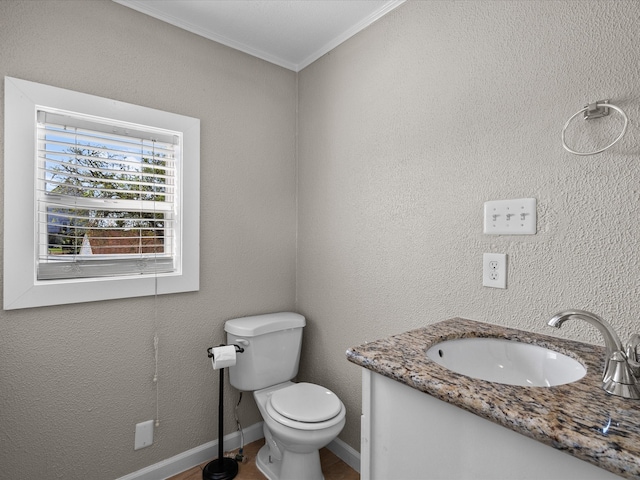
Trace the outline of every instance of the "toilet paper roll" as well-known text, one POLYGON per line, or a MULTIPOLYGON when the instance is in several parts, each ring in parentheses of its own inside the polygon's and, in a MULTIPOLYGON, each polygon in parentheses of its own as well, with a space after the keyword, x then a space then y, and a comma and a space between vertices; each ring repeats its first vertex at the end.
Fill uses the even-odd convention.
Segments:
POLYGON ((227 345, 225 346, 215 347, 211 349, 213 355, 212 360, 213 368, 216 370, 236 365, 236 351, 234 345, 227 345))

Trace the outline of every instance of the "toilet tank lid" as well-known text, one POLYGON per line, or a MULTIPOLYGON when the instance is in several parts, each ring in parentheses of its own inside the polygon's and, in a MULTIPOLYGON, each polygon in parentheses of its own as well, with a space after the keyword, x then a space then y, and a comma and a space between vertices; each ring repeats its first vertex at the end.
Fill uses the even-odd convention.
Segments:
POLYGON ((225 331, 232 334, 247 337, 251 337, 287 329, 305 327, 305 317, 299 314, 292 312, 279 312, 277 313, 265 314, 232 319, 225 322, 225 331))

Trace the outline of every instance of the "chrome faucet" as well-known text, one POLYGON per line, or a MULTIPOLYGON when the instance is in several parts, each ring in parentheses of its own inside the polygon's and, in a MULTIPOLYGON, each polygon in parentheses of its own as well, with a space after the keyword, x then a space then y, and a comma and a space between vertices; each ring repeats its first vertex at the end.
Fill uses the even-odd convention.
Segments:
POLYGON ((597 328, 604 337, 606 352, 605 364, 602 379, 602 388, 610 394, 632 399, 640 399, 640 387, 637 382, 640 377, 640 365, 637 361, 636 347, 640 345, 640 335, 633 335, 630 340, 625 351, 619 338, 609 323, 595 314, 581 310, 570 310, 556 314, 549 320, 548 325, 558 328, 567 320, 574 319, 583 320, 597 328))

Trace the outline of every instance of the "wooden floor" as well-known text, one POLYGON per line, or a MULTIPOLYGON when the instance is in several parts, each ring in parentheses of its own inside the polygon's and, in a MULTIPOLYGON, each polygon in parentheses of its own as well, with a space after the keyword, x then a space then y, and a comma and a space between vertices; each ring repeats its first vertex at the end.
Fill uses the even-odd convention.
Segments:
MULTIPOLYGON (((359 474, 326 448, 322 448, 320 452, 321 467, 324 475, 325 480, 360 480, 359 474)), ((264 439, 262 439, 244 446, 244 454, 247 459, 247 463, 239 463, 239 470, 238 474, 235 478, 239 480, 265 480, 266 478, 258 469, 255 462, 255 458, 259 449, 264 445, 264 439)), ((194 467, 180 474, 169 478, 168 480, 202 480, 202 471, 208 462, 198 466, 194 467)), ((231 453, 237 453, 237 450, 231 453)))

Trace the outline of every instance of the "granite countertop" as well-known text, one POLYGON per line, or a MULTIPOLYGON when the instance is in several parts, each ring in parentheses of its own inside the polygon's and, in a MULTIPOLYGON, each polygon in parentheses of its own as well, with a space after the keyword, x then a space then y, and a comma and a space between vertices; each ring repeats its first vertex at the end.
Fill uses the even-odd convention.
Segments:
POLYGON ((484 418, 626 478, 640 479, 640 400, 631 400, 612 396, 601 389, 601 379, 605 355, 602 347, 460 318, 453 318, 445 321, 352 348, 346 351, 348 360, 372 371, 398 381, 484 418), (580 380, 571 384, 549 387, 528 387, 499 384, 471 378, 451 371, 428 359, 426 352, 429 347, 444 340, 468 337, 492 337, 517 340, 549 348, 574 358, 587 367, 587 374, 580 380))

